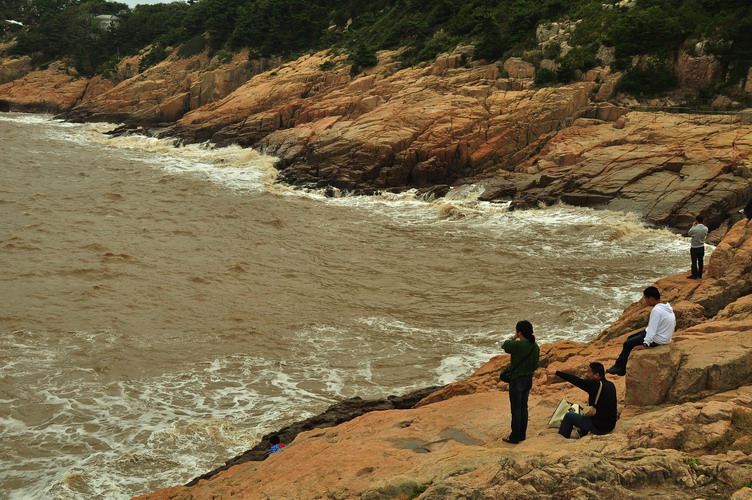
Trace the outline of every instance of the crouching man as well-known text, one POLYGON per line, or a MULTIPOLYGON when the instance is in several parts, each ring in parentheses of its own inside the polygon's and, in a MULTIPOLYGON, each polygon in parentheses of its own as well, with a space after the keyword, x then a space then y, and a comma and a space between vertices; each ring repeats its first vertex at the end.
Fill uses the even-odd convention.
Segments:
POLYGON ((556 375, 588 393, 588 405, 593 406, 597 412, 592 416, 587 416, 572 412, 566 414, 560 425, 559 434, 566 438, 570 438, 573 427, 578 427, 580 437, 592 432, 597 435, 607 434, 615 428, 617 417, 617 396, 614 384, 606 379, 604 367, 601 363, 595 362, 589 364, 589 368, 585 380, 566 372, 556 371, 556 375))

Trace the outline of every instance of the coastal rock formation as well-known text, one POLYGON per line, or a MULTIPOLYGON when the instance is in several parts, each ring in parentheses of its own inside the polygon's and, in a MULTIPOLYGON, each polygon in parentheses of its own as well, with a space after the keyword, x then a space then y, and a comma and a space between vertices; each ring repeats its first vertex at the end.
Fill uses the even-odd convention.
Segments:
POLYGON ((321 52, 284 63, 278 60, 249 59, 246 52, 209 56, 208 52, 182 58, 178 48, 166 60, 138 74, 139 56, 124 59, 113 72, 112 80, 78 78, 61 65, 34 72, 0 86, 0 110, 66 112, 63 116, 71 120, 125 122, 128 128, 173 126, 159 133, 186 142, 206 142, 255 147, 278 157, 281 182, 368 191, 476 184, 483 200, 513 200, 515 209, 563 201, 569 204, 635 212, 653 223, 685 230, 696 215, 704 215, 707 226, 718 229, 717 242, 734 219, 729 217, 752 197, 752 127, 743 115, 701 115, 637 112, 605 101, 615 93, 623 75, 599 67, 587 72, 580 82, 535 90, 525 61, 509 59, 507 66, 518 78, 504 78, 500 66, 473 60, 473 47, 458 47, 454 52, 440 55, 432 65, 400 69, 395 51, 381 51, 377 65, 353 77, 344 56, 321 52))
POLYGON ((587 82, 556 88, 525 90, 519 81, 500 78, 498 66, 481 65, 468 68, 456 67, 463 56, 440 58, 432 67, 404 69, 393 74, 372 72, 354 79, 343 65, 332 71, 322 71, 322 64, 330 60, 328 54, 320 53, 305 57, 270 72, 255 77, 225 99, 186 114, 169 133, 191 141, 209 140, 220 144, 235 143, 262 148, 268 153, 279 156, 283 179, 293 182, 323 183, 348 188, 380 188, 442 184, 492 168, 513 169, 516 164, 541 148, 540 138, 568 126, 585 107, 594 84, 587 82))
MULTIPOLYGON (((707 225, 714 227, 720 224, 729 214, 745 204, 752 196, 752 125, 741 123, 741 117, 632 112, 618 116, 614 122, 582 118, 547 142, 538 154, 517 166, 516 171, 536 174, 520 195, 530 205, 560 199, 571 204, 635 212, 654 223, 687 229, 696 215, 704 215, 707 225)), ((503 198, 509 194, 496 192, 496 181, 478 179, 489 186, 482 199, 503 198)))
POLYGON ((251 461, 262 461, 267 458, 269 449, 269 437, 273 434, 277 434, 283 443, 293 441, 300 433, 311 430, 332 427, 370 412, 397 409, 407 409, 412 407, 420 400, 432 392, 436 391, 439 387, 429 387, 414 391, 403 396, 390 396, 384 399, 372 400, 364 400, 359 397, 350 398, 332 405, 320 414, 284 427, 278 431, 262 437, 261 441, 254 447, 228 461, 224 465, 189 482, 186 486, 192 486, 201 480, 211 478, 232 466, 251 461))
POLYGON ((82 78, 62 63, 56 62, 44 70, 33 71, 0 86, 0 110, 9 111, 56 113, 70 109, 84 100, 90 99, 112 88, 112 82, 98 77, 91 79, 82 78))
POLYGON ((141 73, 137 72, 139 57, 128 58, 118 65, 115 77, 122 80, 109 91, 85 101, 63 116, 67 119, 78 121, 105 121, 117 123, 121 122, 135 126, 146 126, 173 122, 179 119, 188 111, 223 97, 236 89, 252 75, 278 63, 274 60, 249 61, 247 51, 242 51, 225 60, 217 56, 210 58, 207 51, 188 57, 181 57, 179 48, 163 61, 141 73))
MULTIPOLYGON (((590 343, 560 342, 542 346, 541 368, 537 371, 530 399, 530 423, 527 440, 515 446, 500 441, 508 432, 510 418, 506 386, 495 381, 507 358, 499 355, 478 369, 472 376, 433 393, 411 409, 375 411, 336 426, 303 432, 283 450, 264 461, 239 464, 191 487, 176 486, 139 497, 144 499, 299 498, 411 498, 434 499, 477 498, 513 499, 526 498, 642 498, 655 495, 671 499, 719 497, 746 498, 752 477, 752 381, 749 370, 752 347, 752 297, 740 289, 741 296, 721 309, 693 319, 693 326, 677 331, 672 345, 632 353, 628 376, 615 378, 621 416, 612 434, 565 440, 545 424, 560 398, 581 402, 585 394, 554 375, 556 369, 583 375, 588 362, 614 360, 624 336, 605 338, 590 343), (665 387, 666 397, 659 401, 642 395, 665 387)), ((752 223, 745 220, 736 224, 710 259, 723 276, 740 276, 749 262, 742 262, 742 253, 752 245, 752 223)), ((719 277, 695 282, 678 276, 661 279, 657 286, 668 288, 677 300, 702 296, 701 287, 712 288, 719 277)), ((624 316, 637 317, 642 307, 635 303, 624 316)))

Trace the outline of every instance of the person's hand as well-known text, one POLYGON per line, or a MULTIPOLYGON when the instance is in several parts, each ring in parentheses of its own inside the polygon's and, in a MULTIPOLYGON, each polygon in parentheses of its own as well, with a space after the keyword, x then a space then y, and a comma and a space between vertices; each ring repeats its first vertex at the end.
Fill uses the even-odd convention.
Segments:
POLYGON ((644 344, 633 347, 633 350, 642 350, 647 349, 647 345, 646 347, 644 344))

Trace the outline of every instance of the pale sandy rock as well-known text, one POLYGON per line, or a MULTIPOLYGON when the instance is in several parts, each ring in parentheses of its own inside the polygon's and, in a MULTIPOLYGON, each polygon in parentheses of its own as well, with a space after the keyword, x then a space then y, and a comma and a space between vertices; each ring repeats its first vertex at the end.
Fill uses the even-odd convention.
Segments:
POLYGON ((744 487, 735 492, 730 498, 730 500, 752 500, 752 488, 748 487, 744 487))
POLYGON ((684 404, 661 411, 654 411, 645 415, 644 421, 630 428, 627 433, 630 448, 680 449, 691 452, 703 451, 708 453, 732 428, 732 416, 734 411, 752 412, 752 394, 747 386, 744 391, 728 401, 714 400, 684 404))
POLYGON ((735 101, 728 97, 723 95, 720 95, 714 99, 711 104, 711 107, 720 108, 726 108, 731 106, 735 104, 735 101))
POLYGON ((533 65, 525 61, 520 58, 512 57, 503 62, 503 67, 507 74, 512 78, 535 78, 535 69, 533 65))
POLYGON ((540 63, 540 68, 555 71, 558 69, 558 65, 554 60, 550 59, 543 59, 540 63))
POLYGON ((144 54, 140 54, 135 56, 125 57, 119 62, 116 67, 114 78, 118 83, 133 77, 137 75, 140 61, 144 54))
POLYGON ((606 101, 614 97, 620 84, 624 77, 624 74, 620 72, 615 73, 604 76, 603 80, 597 92, 593 98, 594 101, 599 102, 606 101))
POLYGON ((600 45, 596 54, 596 58, 602 65, 607 66, 611 65, 615 59, 615 47, 609 47, 602 45, 600 45))
POLYGON ((177 49, 166 59, 141 73, 136 73, 141 55, 123 60, 117 67, 117 79, 125 78, 112 89, 94 98, 85 100, 65 115, 68 119, 80 121, 85 120, 120 122, 142 125, 177 121, 188 111, 226 96, 247 80, 254 72, 265 71, 280 60, 261 60, 250 62, 245 51, 235 54, 232 59, 223 63, 208 58, 208 50, 202 53, 188 58, 179 58, 177 49))
POLYGON ((496 65, 486 65, 469 68, 451 68, 459 61, 450 57, 463 55, 455 52, 428 68, 408 68, 392 75, 376 73, 353 78, 346 67, 332 72, 321 72, 319 67, 325 55, 315 55, 295 61, 283 69, 258 75, 226 98, 188 113, 170 132, 188 140, 211 140, 218 143, 231 142, 260 147, 281 159, 282 178, 292 182, 326 183, 342 188, 407 186, 424 186, 449 183, 471 172, 510 168, 537 149, 539 137, 567 125, 586 103, 590 83, 534 91, 513 91, 514 80, 500 79, 496 65))

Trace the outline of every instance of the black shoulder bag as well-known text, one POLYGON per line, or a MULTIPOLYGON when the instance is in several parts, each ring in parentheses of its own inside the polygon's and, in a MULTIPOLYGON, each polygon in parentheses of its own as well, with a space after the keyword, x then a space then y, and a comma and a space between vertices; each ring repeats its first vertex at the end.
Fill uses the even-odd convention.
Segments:
POLYGON ((509 365, 502 370, 501 371, 499 376, 499 380, 503 382, 509 383, 511 380, 511 376, 513 371, 530 357, 535 347, 535 343, 534 342, 527 356, 516 366, 509 365))

